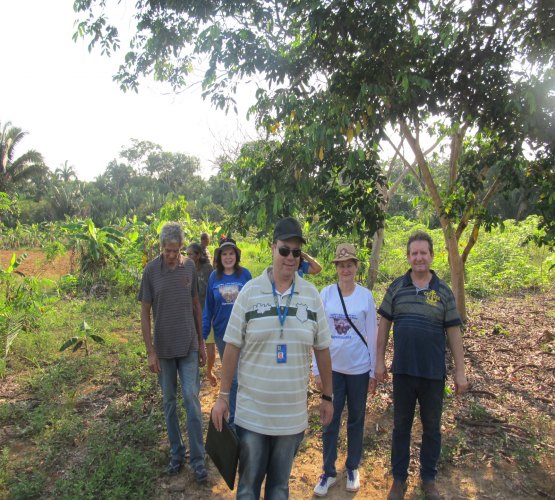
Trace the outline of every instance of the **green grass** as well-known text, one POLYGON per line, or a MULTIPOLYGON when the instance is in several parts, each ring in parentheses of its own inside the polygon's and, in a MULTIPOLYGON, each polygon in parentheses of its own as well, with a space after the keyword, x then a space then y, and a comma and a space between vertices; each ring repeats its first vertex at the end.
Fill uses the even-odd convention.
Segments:
POLYGON ((28 392, 32 394, 34 404, 30 406, 24 402, 4 403, 0 405, 0 423, 7 425, 16 425, 30 450, 16 461, 11 461, 8 448, 3 451, 0 478, 0 495, 7 491, 12 498, 37 498, 41 496, 69 498, 150 498, 156 480, 164 466, 165 454, 158 446, 165 433, 157 378, 148 371, 140 330, 139 305, 133 296, 115 299, 62 301, 43 315, 40 331, 33 334, 20 335, 16 341, 10 368, 19 372, 18 378, 28 392), (63 341, 71 337, 82 320, 87 320, 95 332, 106 339, 105 345, 93 344, 90 357, 82 352, 57 352, 63 341), (99 411, 96 405, 106 406, 98 418, 91 415, 99 411), (60 469, 64 469, 63 478, 55 480, 60 469))

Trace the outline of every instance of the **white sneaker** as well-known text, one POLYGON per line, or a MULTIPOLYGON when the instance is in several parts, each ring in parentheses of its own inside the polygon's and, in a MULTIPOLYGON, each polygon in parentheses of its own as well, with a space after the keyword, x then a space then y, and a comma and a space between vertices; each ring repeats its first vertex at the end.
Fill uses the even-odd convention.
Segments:
POLYGON ((326 496, 328 492, 329 487, 336 483, 336 477, 328 476, 326 474, 322 474, 317 484, 314 489, 314 494, 321 497, 326 496))
POLYGON ((359 476, 358 469, 353 470, 347 469, 347 477, 346 490, 350 492, 355 492, 359 490, 360 486, 360 481, 359 476))

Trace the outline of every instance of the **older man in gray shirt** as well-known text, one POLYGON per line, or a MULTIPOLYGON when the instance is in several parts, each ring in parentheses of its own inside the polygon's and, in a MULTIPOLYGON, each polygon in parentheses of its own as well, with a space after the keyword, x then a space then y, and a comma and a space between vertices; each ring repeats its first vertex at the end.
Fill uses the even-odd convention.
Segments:
POLYGON ((177 383, 177 373, 180 379, 184 405, 187 415, 187 428, 190 450, 190 462, 197 481, 201 482, 207 480, 207 472, 205 467, 201 412, 199 397, 200 385, 199 365, 204 366, 206 356, 201 325, 201 308, 198 296, 198 287, 196 270, 193 261, 184 257, 180 252, 184 241, 184 234, 180 224, 173 222, 169 222, 163 226, 160 236, 161 254, 146 265, 144 270, 138 300, 142 302, 141 317, 141 328, 148 356, 148 364, 151 371, 157 373, 162 391, 164 412, 170 445, 171 458, 167 470, 168 474, 178 474, 185 460, 185 446, 181 434, 176 405, 177 383), (151 310, 154 318, 154 338, 151 332, 151 310))

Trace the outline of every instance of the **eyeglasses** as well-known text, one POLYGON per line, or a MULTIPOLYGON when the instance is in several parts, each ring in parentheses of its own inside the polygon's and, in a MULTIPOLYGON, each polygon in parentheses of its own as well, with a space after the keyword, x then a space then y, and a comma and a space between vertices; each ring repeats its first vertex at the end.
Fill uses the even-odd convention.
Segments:
POLYGON ((278 250, 279 254, 284 257, 288 257, 292 252, 294 258, 299 258, 301 255, 301 249, 298 248, 294 249, 289 249, 291 248, 284 246, 282 246, 278 248, 278 250))

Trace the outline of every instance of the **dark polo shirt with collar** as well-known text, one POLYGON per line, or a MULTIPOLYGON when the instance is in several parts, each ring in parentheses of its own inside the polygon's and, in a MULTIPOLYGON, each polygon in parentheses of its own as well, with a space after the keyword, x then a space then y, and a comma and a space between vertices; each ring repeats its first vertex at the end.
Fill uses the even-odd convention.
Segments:
POLYGON ((431 270, 432 277, 427 290, 418 290, 413 283, 409 272, 398 278, 389 286, 378 312, 382 316, 393 323, 394 352, 392 373, 434 379, 443 379, 446 374, 445 361, 446 329, 452 326, 463 325, 456 307, 454 295, 448 285, 431 270))
POLYGON ((180 256, 180 262, 173 271, 166 266, 162 254, 147 264, 143 273, 138 300, 152 305, 154 324, 154 345, 156 353, 159 358, 170 358, 185 357, 191 352, 198 351, 198 338, 194 322, 192 300, 198 293, 197 273, 193 261, 180 256))

